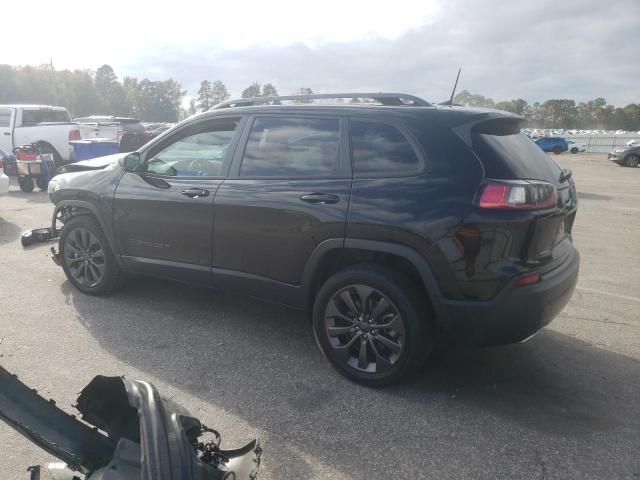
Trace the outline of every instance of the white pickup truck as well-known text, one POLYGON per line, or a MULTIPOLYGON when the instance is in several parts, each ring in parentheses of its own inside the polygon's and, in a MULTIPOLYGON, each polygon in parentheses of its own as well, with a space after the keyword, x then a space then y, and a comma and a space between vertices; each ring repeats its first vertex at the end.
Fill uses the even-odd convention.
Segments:
POLYGON ((44 153, 52 153, 56 164, 65 163, 73 159, 73 149, 68 141, 80 139, 80 132, 77 123, 71 121, 71 117, 66 108, 62 107, 38 105, 0 105, 0 148, 6 152, 11 152, 16 147, 27 144, 38 143, 44 153))

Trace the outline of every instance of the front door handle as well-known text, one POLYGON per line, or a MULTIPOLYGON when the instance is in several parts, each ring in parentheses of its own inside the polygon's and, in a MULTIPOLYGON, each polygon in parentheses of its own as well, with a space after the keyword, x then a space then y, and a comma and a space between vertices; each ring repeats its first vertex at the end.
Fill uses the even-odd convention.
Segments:
POLYGON ((9 132, 4 132, 5 137, 6 136, 10 136, 12 134, 9 132))
POLYGON ((181 194, 191 198, 195 198, 206 197, 210 194, 209 190, 197 188, 190 188, 192 189, 182 190, 181 194))
POLYGON ((313 193, 309 194, 301 195, 300 200, 312 204, 326 205, 324 204, 334 204, 339 202, 339 197, 333 194, 319 193, 313 193))

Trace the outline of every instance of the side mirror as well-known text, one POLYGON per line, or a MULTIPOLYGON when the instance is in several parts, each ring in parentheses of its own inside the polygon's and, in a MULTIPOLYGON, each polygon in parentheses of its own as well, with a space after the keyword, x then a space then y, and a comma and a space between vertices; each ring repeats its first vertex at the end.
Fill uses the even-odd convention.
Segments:
POLYGON ((123 157, 119 158, 119 163, 124 170, 128 172, 135 172, 139 168, 141 164, 141 160, 139 152, 132 152, 123 157))

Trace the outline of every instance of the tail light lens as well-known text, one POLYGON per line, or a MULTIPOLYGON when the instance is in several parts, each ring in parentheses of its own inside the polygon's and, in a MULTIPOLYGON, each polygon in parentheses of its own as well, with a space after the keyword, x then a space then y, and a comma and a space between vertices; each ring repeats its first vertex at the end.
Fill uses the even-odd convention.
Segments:
POLYGON ((557 203, 557 195, 556 188, 547 182, 537 181, 507 180, 487 180, 483 185, 477 198, 477 203, 479 207, 484 209, 519 210, 532 210, 550 208, 554 207, 557 203))
POLYGON ((75 129, 74 130, 70 130, 68 136, 69 141, 74 141, 79 140, 81 139, 81 135, 79 130, 75 129))

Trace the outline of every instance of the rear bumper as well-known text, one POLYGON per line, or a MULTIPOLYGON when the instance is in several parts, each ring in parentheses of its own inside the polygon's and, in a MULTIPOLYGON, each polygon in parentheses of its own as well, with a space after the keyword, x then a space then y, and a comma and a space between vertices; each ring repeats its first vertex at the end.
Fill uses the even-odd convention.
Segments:
POLYGON ((458 301, 442 300, 436 307, 439 322, 450 337, 456 342, 474 345, 499 345, 519 342, 533 335, 550 322, 566 305, 570 299, 577 283, 580 257, 578 251, 573 249, 571 256, 560 266, 544 275, 539 283, 525 287, 515 287, 515 281, 510 284, 495 298, 489 301, 458 301))

